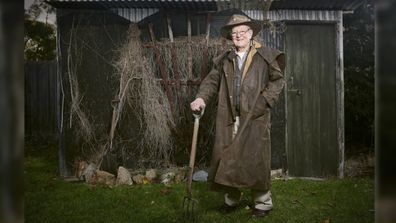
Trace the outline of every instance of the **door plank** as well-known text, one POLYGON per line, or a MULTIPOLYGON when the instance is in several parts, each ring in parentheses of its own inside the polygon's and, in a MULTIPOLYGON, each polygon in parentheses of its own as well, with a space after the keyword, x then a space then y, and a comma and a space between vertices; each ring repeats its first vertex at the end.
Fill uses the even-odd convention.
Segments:
POLYGON ((335 32, 335 25, 331 24, 300 24, 298 25, 289 25, 286 32, 285 44, 287 56, 287 71, 286 69, 287 86, 287 154, 289 174, 294 176, 313 177, 321 177, 338 174, 338 156, 336 106, 336 88, 335 79, 336 75, 335 32))

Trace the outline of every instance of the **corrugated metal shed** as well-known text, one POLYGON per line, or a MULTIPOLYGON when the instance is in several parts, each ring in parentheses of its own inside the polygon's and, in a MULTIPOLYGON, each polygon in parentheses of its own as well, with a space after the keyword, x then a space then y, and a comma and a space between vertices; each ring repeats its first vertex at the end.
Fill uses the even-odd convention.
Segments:
POLYGON ((257 20, 265 20, 267 19, 271 21, 277 21, 282 20, 286 21, 290 20, 301 21, 338 21, 341 19, 340 16, 339 11, 323 10, 285 10, 269 11, 267 14, 265 19, 263 13, 263 12, 259 10, 243 10, 243 12, 251 18, 257 20))
POLYGON ((198 11, 217 11, 217 6, 215 0, 145 0, 125 0, 121 1, 113 0, 49 0, 45 1, 56 8, 79 9, 101 9, 126 8, 151 8, 164 9, 198 11))
MULTIPOLYGON (((332 53, 336 57, 330 65, 335 68, 335 74, 329 74, 334 77, 335 83, 331 82, 329 87, 336 92, 331 107, 336 109, 334 122, 337 126, 336 130, 332 124, 329 128, 336 133, 337 146, 333 146, 332 154, 339 154, 339 176, 343 175, 344 134, 343 71, 342 10, 353 10, 361 4, 362 0, 274 0, 270 11, 264 14, 262 10, 264 0, 125 0, 46 0, 52 5, 58 8, 57 13, 59 18, 58 28, 59 38, 69 39, 68 34, 73 27, 74 18, 83 23, 84 27, 82 34, 88 34, 107 48, 101 49, 101 52, 113 52, 113 39, 118 38, 117 44, 122 42, 129 26, 129 21, 138 22, 157 12, 164 13, 171 18, 172 37, 186 36, 187 24, 186 16, 189 11, 192 16, 191 26, 193 35, 205 34, 207 21, 211 21, 210 32, 218 36, 218 31, 231 14, 221 14, 225 11, 213 13, 201 13, 205 11, 218 11, 222 9, 237 8, 255 20, 271 20, 275 26, 268 26, 266 31, 261 32, 261 38, 266 45, 288 52, 292 52, 288 47, 293 45, 289 44, 296 37, 305 41, 316 35, 309 35, 304 39, 301 34, 295 26, 308 27, 311 34, 316 34, 312 28, 325 27, 331 38, 326 41, 322 38, 313 39, 315 52, 322 50, 321 46, 328 46, 331 42, 331 51, 327 49, 322 51, 332 53), (114 35, 111 39, 101 33, 109 33, 114 35), (83 9, 92 9, 88 13, 83 9), (107 31, 112 27, 115 31, 107 31), (128 20, 121 19, 118 15, 128 20), (220 14, 218 18, 214 14, 220 14)), ((289 112, 287 94, 289 88, 291 92, 296 91, 291 84, 287 85, 272 118, 273 154, 272 161, 276 161, 278 166, 286 167, 289 162, 297 156, 288 156, 289 146, 294 145, 290 139, 299 137, 289 137, 288 126, 292 119, 288 115, 297 113, 289 112)), ((108 106, 100 107, 112 99, 112 93, 106 82, 100 83, 103 79, 96 79, 97 73, 103 72, 104 68, 97 66, 96 56, 88 58, 80 78, 86 78, 84 87, 88 88, 95 87, 95 93, 98 86, 104 88, 100 93, 105 95, 98 104, 97 95, 92 94, 98 110, 106 110, 108 106), (94 86, 89 78, 96 81, 94 86)), ((159 23, 153 25, 154 33, 158 39, 168 38, 169 34, 165 14, 154 19, 159 23)), ((66 52, 60 60, 59 66, 66 83, 67 79, 66 67, 67 49, 67 44, 59 41, 64 50, 58 50, 58 52, 66 52)), ((302 65, 312 65, 329 64, 328 60, 308 60, 302 65)), ((105 121, 109 114, 101 113, 95 115, 101 120, 105 121)), ((300 146, 305 151, 315 154, 321 150, 310 149, 300 146)), ((70 139, 65 146, 71 148, 74 141, 70 139)), ((69 129, 65 136, 72 135, 73 129, 69 129)), ((326 156, 324 156, 320 163, 326 164, 326 156)), ((286 75, 293 75, 297 77, 295 72, 291 72, 286 75)), ((297 54, 292 58, 303 58, 297 54)), ((304 173, 308 176, 312 176, 312 172, 304 173)), ((306 74, 301 71, 298 77, 306 74)), ((308 169, 320 169, 316 166, 308 169)), ((87 49, 87 53, 91 54, 91 50, 87 49)), ((315 69, 312 73, 319 72, 315 69)), ((304 50, 308 53, 312 50, 304 50)), ((107 76, 101 74, 102 78, 107 76)), ((325 91, 326 94, 331 91, 325 91)), ((301 52, 297 50, 293 52, 301 52)))
MULTIPOLYGON (((170 9, 174 9, 194 11, 215 11, 233 8, 238 8, 244 10, 261 9, 266 1, 264 0, 253 0, 249 1, 243 0, 121 0, 47 0, 46 2, 57 8, 77 8, 98 9, 121 8, 149 8, 170 9)), ((354 10, 364 2, 360 0, 274 0, 271 6, 271 10, 289 9, 312 10, 354 10)))
POLYGON ((136 23, 149 16, 159 11, 159 9, 153 8, 114 8, 116 9, 112 9, 112 11, 126 19, 127 19, 132 22, 136 22, 136 23))
POLYGON ((317 10, 354 10, 364 2, 360 0, 280 0, 278 1, 274 1, 272 4, 272 8, 279 9, 296 9, 317 10))
MULTIPOLYGON (((301 10, 354 10, 363 3, 361 0, 274 0, 271 5, 270 10, 292 9, 301 10)), ((218 0, 217 2, 219 10, 230 8, 239 8, 243 10, 262 9, 265 4, 266 4, 266 0, 253 0, 249 1, 243 0, 218 0)))

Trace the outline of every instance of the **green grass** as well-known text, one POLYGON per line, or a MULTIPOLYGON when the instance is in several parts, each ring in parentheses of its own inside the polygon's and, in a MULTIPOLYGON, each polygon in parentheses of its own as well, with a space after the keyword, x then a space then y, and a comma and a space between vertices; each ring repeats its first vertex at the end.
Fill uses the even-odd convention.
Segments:
MULTIPOLYGON (((188 222, 183 219, 181 206, 185 190, 185 184, 175 184, 168 187, 161 184, 109 187, 67 182, 58 179, 56 166, 57 158, 50 152, 44 152, 40 150, 30 150, 25 159, 25 222, 52 222, 56 223, 67 222, 98 222, 135 223, 188 222), (171 192, 163 193, 165 189, 171 192)), ((286 181, 280 180, 273 181, 272 191, 273 195, 274 208, 270 215, 262 219, 250 219, 250 211, 245 208, 249 205, 250 191, 245 189, 241 208, 234 213, 227 215, 219 214, 215 209, 223 203, 222 195, 208 190, 205 183, 193 183, 193 197, 199 200, 199 208, 197 212, 198 222, 219 223, 246 222, 313 223, 321 223, 327 220, 331 223, 355 223, 374 222, 374 180, 370 178, 349 178, 341 180, 334 179, 325 181, 291 180, 286 181)))

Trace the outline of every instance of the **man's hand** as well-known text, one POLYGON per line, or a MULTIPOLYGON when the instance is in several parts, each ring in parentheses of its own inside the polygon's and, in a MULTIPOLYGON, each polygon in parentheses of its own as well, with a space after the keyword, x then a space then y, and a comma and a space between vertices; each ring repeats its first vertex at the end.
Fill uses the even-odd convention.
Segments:
POLYGON ((194 100, 190 105, 191 110, 194 111, 199 111, 204 108, 205 108, 206 105, 203 99, 202 98, 198 98, 194 100))

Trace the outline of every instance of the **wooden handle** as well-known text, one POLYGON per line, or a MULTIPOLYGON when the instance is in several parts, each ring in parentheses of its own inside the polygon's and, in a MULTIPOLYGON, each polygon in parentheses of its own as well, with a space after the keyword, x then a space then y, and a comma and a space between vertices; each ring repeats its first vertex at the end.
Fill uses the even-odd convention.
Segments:
POLYGON ((192 178, 194 167, 196 153, 197 137, 198 137, 199 121, 200 117, 195 117, 193 134, 193 138, 192 143, 190 156, 189 169, 188 177, 187 192, 188 195, 191 199, 191 190, 192 178))

